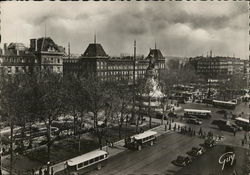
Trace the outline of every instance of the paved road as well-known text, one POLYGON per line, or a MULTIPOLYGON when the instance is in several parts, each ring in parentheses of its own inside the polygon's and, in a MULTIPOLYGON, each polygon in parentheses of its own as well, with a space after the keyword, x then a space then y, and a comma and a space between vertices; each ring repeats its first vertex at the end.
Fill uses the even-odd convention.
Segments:
POLYGON ((99 171, 94 171, 90 172, 90 175, 99 174, 117 175, 118 174, 172 174, 181 168, 175 166, 171 164, 171 161, 175 159, 177 155, 184 154, 191 149, 192 146, 197 146, 204 141, 196 137, 191 137, 183 135, 176 133, 169 133, 158 137, 157 142, 154 146, 150 147, 146 147, 140 151, 132 151, 128 150, 109 159, 107 164, 104 168, 99 171))

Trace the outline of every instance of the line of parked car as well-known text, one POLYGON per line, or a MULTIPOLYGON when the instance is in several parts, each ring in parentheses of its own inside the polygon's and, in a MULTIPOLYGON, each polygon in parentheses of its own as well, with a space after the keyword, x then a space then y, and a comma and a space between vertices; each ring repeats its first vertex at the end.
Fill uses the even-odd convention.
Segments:
POLYGON ((173 159, 172 164, 175 164, 173 165, 183 167, 187 166, 192 163, 193 160, 201 156, 205 153, 207 149, 214 147, 215 143, 215 140, 210 138, 204 141, 204 143, 200 144, 200 147, 192 147, 192 149, 186 153, 189 156, 178 156, 174 161, 173 159))

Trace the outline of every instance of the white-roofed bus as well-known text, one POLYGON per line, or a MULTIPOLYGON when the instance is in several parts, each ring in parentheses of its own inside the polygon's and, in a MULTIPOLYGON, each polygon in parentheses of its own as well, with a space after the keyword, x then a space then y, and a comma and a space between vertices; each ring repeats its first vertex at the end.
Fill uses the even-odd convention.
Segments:
POLYGON ((184 117, 198 117, 203 119, 207 119, 211 118, 211 112, 210 110, 206 110, 190 109, 184 109, 184 117))
POLYGON ((213 100, 212 103, 215 107, 222 108, 231 109, 235 109, 236 105, 237 105, 237 101, 225 101, 213 100))
POLYGON ((134 149, 141 150, 143 146, 148 145, 153 146, 155 144, 156 140, 156 136, 157 132, 153 131, 149 131, 151 130, 147 131, 146 131, 142 133, 138 134, 128 138, 127 140, 126 138, 125 144, 126 142, 126 147, 131 148, 129 149, 134 149))
POLYGON ((244 130, 249 131, 250 131, 250 128, 249 119, 244 118, 240 117, 236 117, 238 118, 235 118, 235 124, 236 124, 244 129, 244 130))
POLYGON ((67 174, 72 175, 80 175, 88 172, 95 169, 99 170, 105 165, 108 158, 108 154, 106 151, 100 150, 96 150, 91 152, 90 152, 77 157, 71 159, 66 162, 67 166, 67 174))

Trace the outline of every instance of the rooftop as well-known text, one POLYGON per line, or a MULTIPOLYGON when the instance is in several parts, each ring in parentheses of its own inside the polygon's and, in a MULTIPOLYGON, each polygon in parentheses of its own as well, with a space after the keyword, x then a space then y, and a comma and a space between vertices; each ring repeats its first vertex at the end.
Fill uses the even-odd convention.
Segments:
POLYGON ((164 58, 160 50, 158 49, 150 49, 150 52, 146 58, 146 59, 150 59, 154 58, 155 60, 164 59, 164 58))
POLYGON ((105 52, 101 44, 95 43, 91 43, 91 45, 90 43, 82 56, 85 57, 108 57, 108 56, 105 52))

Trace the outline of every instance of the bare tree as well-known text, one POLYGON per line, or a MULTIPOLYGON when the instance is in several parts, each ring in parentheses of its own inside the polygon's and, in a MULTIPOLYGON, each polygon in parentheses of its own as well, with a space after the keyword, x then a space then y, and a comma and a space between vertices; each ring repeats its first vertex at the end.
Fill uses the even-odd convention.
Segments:
POLYGON ((64 111, 63 108, 64 110, 63 96, 66 94, 63 94, 62 85, 62 78, 60 74, 58 74, 51 72, 42 72, 37 75, 36 79, 36 83, 34 85, 35 96, 38 106, 37 104, 36 111, 36 116, 45 123, 47 130, 47 152, 48 160, 50 163, 51 157, 51 148, 53 141, 51 135, 51 127, 53 120, 57 119, 64 111))
POLYGON ((0 100, 1 109, 6 116, 9 124, 11 132, 10 133, 10 174, 13 174, 13 156, 14 132, 14 128, 16 123, 20 116, 20 114, 24 113, 24 109, 22 104, 24 95, 25 87, 24 81, 23 83, 21 75, 4 75, 1 80, 1 90, 0 88, 1 102, 0 100))
POLYGON ((95 133, 98 139, 100 149, 102 149, 102 138, 104 134, 105 130, 103 130, 103 128, 98 125, 98 120, 104 120, 100 118, 99 119, 98 113, 99 113, 105 108, 107 97, 108 99, 107 88, 107 82, 102 81, 96 77, 92 76, 89 76, 86 80, 85 78, 85 83, 84 88, 86 92, 86 100, 88 101, 87 106, 88 111, 93 112, 93 120, 94 124, 93 125, 95 133))

